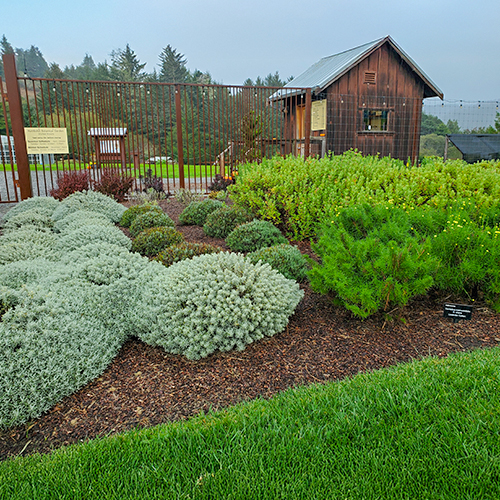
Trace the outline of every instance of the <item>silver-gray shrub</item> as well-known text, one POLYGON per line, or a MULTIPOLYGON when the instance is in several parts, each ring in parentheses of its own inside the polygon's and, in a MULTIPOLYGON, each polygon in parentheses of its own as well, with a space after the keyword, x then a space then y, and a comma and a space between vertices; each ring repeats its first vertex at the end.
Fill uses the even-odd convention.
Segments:
POLYGON ((27 210, 11 217, 4 224, 3 229, 3 233, 6 233, 27 225, 45 228, 51 228, 54 226, 54 222, 50 216, 44 211, 39 209, 33 209, 31 210, 27 210))
POLYGON ((60 202, 59 205, 52 215, 53 221, 58 221, 71 213, 81 210, 85 210, 102 213, 107 216, 109 220, 115 223, 119 222, 123 213, 127 209, 112 198, 98 192, 92 191, 80 191, 72 194, 60 202))
POLYGON ((84 225, 95 224, 111 226, 113 224, 106 215, 100 213, 87 210, 81 210, 69 214, 55 223, 53 228, 56 233, 64 233, 78 228, 84 225))
POLYGON ((33 197, 27 199, 20 202, 7 212, 4 217, 4 222, 8 221, 13 217, 21 213, 32 210, 36 209, 37 211, 42 212, 46 215, 50 217, 58 207, 60 202, 52 197, 33 197))
POLYGON ((87 224, 71 231, 65 232, 60 238, 58 244, 60 251, 66 252, 71 251, 90 243, 100 242, 100 241, 124 247, 130 250, 131 246, 131 240, 119 229, 115 226, 105 226, 98 224, 87 224))
POLYGON ((0 264, 4 264, 17 261, 24 261, 39 258, 45 258, 51 260, 55 260, 59 257, 58 244, 58 239, 50 229, 27 225, 15 230, 10 231, 0 237, 0 264))
POLYGON ((265 336, 271 336, 282 331, 303 295, 297 283, 286 278, 266 264, 249 262, 243 255, 231 253, 219 253, 199 256, 179 262, 167 268, 165 273, 157 278, 149 289, 144 301, 149 305, 150 329, 140 337, 147 343, 164 347, 167 352, 184 355, 189 359, 203 358, 216 351, 243 350, 245 346, 265 336))

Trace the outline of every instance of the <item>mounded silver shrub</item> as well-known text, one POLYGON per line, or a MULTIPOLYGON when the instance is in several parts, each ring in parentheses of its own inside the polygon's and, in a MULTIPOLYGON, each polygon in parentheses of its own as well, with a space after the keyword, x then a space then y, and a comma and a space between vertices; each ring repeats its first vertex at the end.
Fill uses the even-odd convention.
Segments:
POLYGON ((24 261, 39 258, 45 258, 49 260, 53 260, 57 259, 59 255, 58 246, 58 239, 50 229, 28 225, 15 230, 10 231, 0 237, 0 264, 4 264, 17 261, 24 261))
POLYGON ((9 219, 3 226, 3 232, 5 233, 19 229, 19 228, 27 225, 45 228, 51 228, 54 226, 54 222, 50 216, 45 213, 45 211, 38 209, 33 209, 31 210, 27 210, 11 217, 9 219))
POLYGON ((130 250, 131 246, 131 241, 121 230, 114 226, 104 226, 97 224, 88 224, 66 233, 60 237, 58 247, 60 250, 65 252, 75 250, 82 246, 100 241, 124 247, 130 250))
POLYGON ((286 278, 266 264, 249 262, 243 255, 231 253, 217 253, 199 256, 179 262, 165 269, 165 273, 156 279, 143 301, 151 306, 149 313, 150 329, 140 337, 145 343, 163 346, 167 352, 184 355, 189 359, 203 358, 216 351, 243 350, 245 346, 265 336, 271 336, 282 331, 303 295, 297 283, 286 278))
POLYGON ((94 224, 111 226, 112 223, 107 216, 101 213, 87 210, 81 210, 69 214, 55 223, 53 228, 56 233, 64 233, 78 228, 84 225, 94 224))
POLYGON ((67 197, 59 203, 57 208, 52 215, 53 221, 59 221, 71 213, 81 210, 86 210, 101 213, 108 217, 111 222, 118 223, 126 209, 124 206, 117 202, 112 198, 98 192, 88 190, 76 192, 67 197))
POLYGON ((4 222, 8 221, 13 217, 19 214, 24 212, 29 211, 36 209, 37 211, 41 212, 50 217, 58 207, 60 202, 52 197, 33 197, 27 199, 20 202, 7 212, 4 217, 4 222))

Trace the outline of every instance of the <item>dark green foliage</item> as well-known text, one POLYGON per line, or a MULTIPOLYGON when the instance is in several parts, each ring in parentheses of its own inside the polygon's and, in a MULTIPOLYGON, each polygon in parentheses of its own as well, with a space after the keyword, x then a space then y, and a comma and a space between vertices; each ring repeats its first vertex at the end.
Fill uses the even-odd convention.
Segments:
POLYGON ((135 205, 129 208, 124 212, 120 221, 119 225, 123 227, 130 227, 132 223, 133 223, 137 216, 142 215, 148 212, 154 212, 160 214, 164 213, 162 209, 158 205, 150 203, 146 203, 139 205, 135 205))
POLYGON ((262 248, 289 242, 270 221, 254 220, 253 221, 243 224, 235 228, 226 238, 226 243, 231 250, 239 252, 250 252, 258 250, 262 248))
POLYGON ((217 200, 207 199, 202 201, 195 201, 190 203, 179 216, 179 223, 182 225, 195 225, 202 226, 204 225, 209 214, 223 206, 223 203, 217 200))
POLYGON ((261 261, 268 264, 287 278, 302 282, 307 278, 307 272, 310 267, 309 262, 296 246, 290 245, 287 243, 277 245, 260 249, 247 255, 247 258, 254 263, 261 261))
POLYGON ((126 196, 132 187, 134 181, 134 177, 122 173, 116 169, 103 169, 100 176, 100 179, 94 183, 94 190, 103 194, 113 197, 116 201, 121 202, 125 201, 126 196))
POLYGON ((134 238, 141 232, 146 229, 150 228, 167 226, 168 227, 174 227, 175 225, 171 218, 166 214, 162 212, 161 214, 155 211, 149 211, 145 213, 137 216, 130 226, 130 235, 134 238))
POLYGON ((141 255, 151 257, 156 255, 167 247, 181 243, 184 239, 183 235, 172 227, 167 227, 153 227, 142 231, 133 241, 131 251, 140 253, 141 255))
POLYGON ((166 248, 153 259, 168 267, 177 262, 194 257, 195 256, 213 253, 218 253, 222 251, 221 247, 216 246, 204 243, 194 243, 184 242, 179 244, 170 246, 166 248))
POLYGON ((64 173, 58 178, 57 183, 58 187, 50 191, 51 196, 56 199, 61 200, 78 191, 85 191, 89 189, 89 177, 86 171, 68 171, 64 173))
POLYGON ((203 227, 204 232, 209 236, 217 238, 225 238, 239 225, 248 222, 252 220, 252 215, 244 209, 237 206, 223 206, 210 214, 207 218, 206 222, 203 227))
POLYGON ((318 243, 313 246, 314 251, 320 256, 322 263, 314 266, 309 274, 312 288, 321 293, 333 293, 337 301, 358 316, 364 318, 380 310, 387 310, 392 307, 406 305, 411 298, 426 293, 433 283, 433 275, 437 265, 436 259, 430 255, 427 240, 411 229, 410 222, 404 210, 391 207, 361 205, 344 210, 332 223, 325 225, 318 243))
POLYGON ((164 193, 163 182, 163 178, 159 176, 153 175, 151 168, 148 168, 144 176, 140 175, 140 179, 144 187, 144 192, 148 192, 149 189, 153 189, 156 193, 164 193))
POLYGON ((208 188, 208 190, 212 192, 215 191, 226 191, 228 186, 233 184, 233 182, 234 182, 232 177, 225 177, 220 174, 216 174, 214 179, 212 183, 208 188))

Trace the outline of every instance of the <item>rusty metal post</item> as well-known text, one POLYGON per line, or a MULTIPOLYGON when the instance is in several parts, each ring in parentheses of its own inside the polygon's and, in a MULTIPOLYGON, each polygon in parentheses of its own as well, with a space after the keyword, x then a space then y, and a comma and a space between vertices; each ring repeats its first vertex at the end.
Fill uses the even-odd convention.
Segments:
POLYGON ((178 157, 179 173, 179 182, 180 188, 185 189, 184 168, 183 148, 182 131, 182 115, 181 104, 180 87, 177 83, 175 86, 175 98, 176 116, 177 138, 178 157))
POLYGON ((311 114, 312 104, 311 106, 312 99, 311 88, 306 88, 305 112, 305 117, 304 124, 305 134, 304 155, 304 159, 307 159, 310 155, 310 147, 311 125, 311 114))
POLYGON ((17 73, 14 54, 3 54, 3 61, 7 91, 7 96, 11 118, 12 132, 14 140, 14 147, 18 172, 19 185, 21 193, 21 201, 33 196, 32 191, 30 168, 25 137, 23 115, 21 97, 17 77, 17 73))

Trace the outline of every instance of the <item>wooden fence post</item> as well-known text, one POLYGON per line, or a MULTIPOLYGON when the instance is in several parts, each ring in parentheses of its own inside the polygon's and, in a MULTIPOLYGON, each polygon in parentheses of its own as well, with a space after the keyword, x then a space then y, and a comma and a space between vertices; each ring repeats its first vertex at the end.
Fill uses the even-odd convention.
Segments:
POLYGON ((306 91, 305 109, 304 130, 305 135, 304 154, 304 159, 307 159, 310 155, 310 148, 311 126, 311 119, 312 99, 311 88, 307 88, 306 91))
POLYGON ((11 128, 14 141, 14 148, 16 159, 18 174, 18 186, 21 192, 21 201, 33 196, 32 191, 31 176, 24 129, 24 125, 21 96, 19 89, 15 59, 15 54, 3 54, 3 61, 5 78, 7 89, 7 97, 11 120, 11 128))

